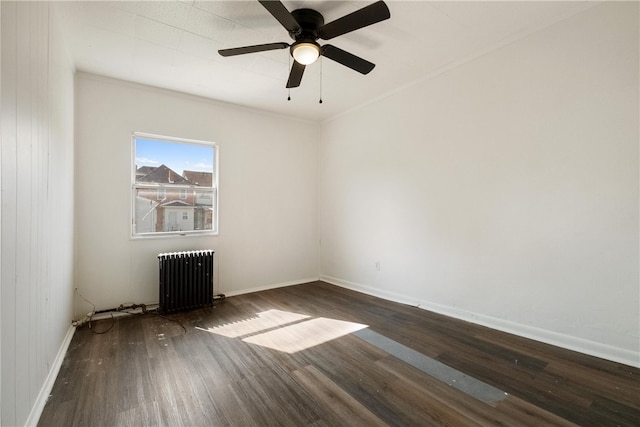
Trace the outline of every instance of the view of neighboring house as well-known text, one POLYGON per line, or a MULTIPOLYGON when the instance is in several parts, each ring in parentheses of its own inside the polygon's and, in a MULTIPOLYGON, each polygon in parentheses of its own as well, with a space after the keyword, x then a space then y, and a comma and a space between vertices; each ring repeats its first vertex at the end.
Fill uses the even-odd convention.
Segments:
POLYGON ((136 169, 136 181, 140 178, 141 178, 147 175, 151 172, 158 168, 157 167, 149 166, 143 166, 141 167, 136 169))
MULTIPOLYGON (((213 220, 213 208, 212 210, 214 193, 210 191, 195 191, 195 204, 196 208, 195 215, 195 229, 197 230, 210 228, 213 220), (208 223, 209 227, 205 227, 208 223)), ((212 188, 213 173, 208 172, 204 172, 184 170, 182 176, 197 186, 212 188)))
POLYGON ((206 172, 184 171, 182 176, 164 164, 157 167, 143 166, 136 169, 135 221, 136 233, 206 230, 212 228, 213 208, 212 173, 206 172))
POLYGON ((135 201, 135 210, 136 232, 139 233, 150 233, 156 231, 157 221, 157 210, 158 202, 139 196, 136 196, 135 201))

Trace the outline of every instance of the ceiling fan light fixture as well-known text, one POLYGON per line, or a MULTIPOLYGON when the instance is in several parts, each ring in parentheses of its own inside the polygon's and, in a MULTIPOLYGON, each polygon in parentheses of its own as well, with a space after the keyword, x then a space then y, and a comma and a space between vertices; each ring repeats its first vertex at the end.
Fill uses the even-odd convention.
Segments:
POLYGON ((315 10, 307 8, 299 8, 290 12, 284 5, 281 0, 258 0, 261 5, 285 28, 295 43, 291 44, 283 42, 270 43, 218 50, 219 54, 224 57, 290 48, 290 54, 294 59, 287 82, 286 88, 299 87, 306 66, 312 64, 321 56, 325 57, 362 74, 368 74, 376 65, 370 62, 330 44, 319 45, 317 39, 328 40, 385 20, 390 18, 390 12, 383 0, 378 0, 373 3, 325 24, 323 15, 315 10))
POLYGON ((311 42, 300 42, 294 44, 292 48, 292 55, 297 62, 303 65, 309 65, 316 61, 320 55, 320 47, 318 44, 311 42))

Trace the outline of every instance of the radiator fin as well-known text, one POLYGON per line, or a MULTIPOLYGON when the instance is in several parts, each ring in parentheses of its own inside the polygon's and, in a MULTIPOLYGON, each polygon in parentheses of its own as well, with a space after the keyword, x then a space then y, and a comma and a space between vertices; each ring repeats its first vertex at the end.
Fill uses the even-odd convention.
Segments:
POLYGON ((165 314, 205 307, 211 307, 213 303, 213 259, 214 251, 210 250, 191 251, 158 254, 159 266, 159 313, 165 314))

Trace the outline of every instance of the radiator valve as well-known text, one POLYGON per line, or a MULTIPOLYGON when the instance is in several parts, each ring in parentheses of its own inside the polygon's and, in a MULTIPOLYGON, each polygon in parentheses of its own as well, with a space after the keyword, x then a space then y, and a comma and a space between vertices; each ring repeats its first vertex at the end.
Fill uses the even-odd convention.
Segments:
POLYGON ((72 325, 75 327, 79 327, 91 321, 91 317, 92 318, 94 314, 93 310, 92 312, 88 312, 82 319, 72 322, 72 325))

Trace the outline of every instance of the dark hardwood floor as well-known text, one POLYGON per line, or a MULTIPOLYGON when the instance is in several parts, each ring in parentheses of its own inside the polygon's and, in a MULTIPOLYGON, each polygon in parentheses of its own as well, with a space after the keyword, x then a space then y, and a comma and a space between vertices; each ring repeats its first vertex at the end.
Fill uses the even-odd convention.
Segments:
MULTIPOLYGON (((109 333, 96 334, 86 326, 77 329, 41 418, 39 426, 307 426, 446 425, 455 426, 492 425, 515 426, 640 426, 640 370, 474 325, 416 308, 398 304, 318 282, 228 298, 214 307, 169 316, 173 321, 150 314, 117 319, 109 333), (418 368, 418 363, 443 365, 507 393, 502 399, 486 403, 418 368), (359 336, 358 329, 389 339, 418 361, 413 365, 359 336)), ((93 331, 101 332, 111 326, 111 319, 92 323, 93 331)))

